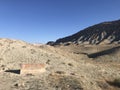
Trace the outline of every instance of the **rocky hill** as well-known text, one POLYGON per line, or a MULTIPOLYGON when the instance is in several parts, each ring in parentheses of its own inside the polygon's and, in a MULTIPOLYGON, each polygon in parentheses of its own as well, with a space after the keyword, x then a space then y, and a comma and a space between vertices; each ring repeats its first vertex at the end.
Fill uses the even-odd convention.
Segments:
MULTIPOLYGON (((119 43, 119 37, 120 21, 118 20, 119 21, 108 22, 97 24, 99 25, 92 26, 75 34, 71 36, 60 39, 55 42, 50 42, 47 44, 56 45, 56 46, 45 45, 43 44, 32 44, 19 40, 15 40, 3 38, 0 38, 0 90, 120 90, 120 44, 108 44, 106 45, 102 42, 106 42, 106 40, 111 41, 108 43, 119 43), (32 65, 30 64, 36 65, 40 64, 45 65, 45 72, 43 73, 39 73, 40 72, 38 68, 36 70, 39 74, 33 75, 35 74, 29 73, 28 74, 29 70, 26 69, 27 73, 22 75, 21 73, 22 69, 21 65, 32 65), (85 45, 88 41, 89 45, 85 45), (98 45, 90 45, 92 44, 100 44, 98 45), (63 43, 63 45, 58 45, 56 44, 60 44, 63 43), (75 44, 69 44, 71 43, 77 43, 75 44), (64 46, 67 45, 69 46, 64 46)), ((31 70, 35 71, 32 68, 31 70)))
POLYGON ((71 43, 80 44, 107 44, 116 43, 120 43, 120 20, 116 20, 116 21, 105 22, 97 24, 93 26, 91 26, 83 30, 81 30, 78 32, 74 34, 73 35, 58 39, 58 40, 55 41, 57 42, 49 42, 47 43, 52 45, 65 44, 71 43))
POLYGON ((36 44, 32 44, 19 40, 15 40, 0 38, 0 90, 120 90, 120 85, 119 81, 120 77, 120 59, 119 61, 120 55, 120 46, 115 45, 115 47, 114 47, 110 45, 76 45, 72 44, 68 46, 62 46, 64 45, 53 47, 48 45, 36 44), (25 75, 20 74, 22 64, 42 64, 46 65, 45 72, 40 74, 35 75, 29 73, 25 75))

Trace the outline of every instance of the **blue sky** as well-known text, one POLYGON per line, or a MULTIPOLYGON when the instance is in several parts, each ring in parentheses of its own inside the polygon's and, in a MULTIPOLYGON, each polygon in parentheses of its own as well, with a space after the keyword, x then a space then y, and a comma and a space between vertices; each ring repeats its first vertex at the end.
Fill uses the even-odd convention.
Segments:
POLYGON ((120 19, 120 0, 0 0, 0 37, 3 38, 7 38, 18 39, 26 41, 32 43, 45 43, 48 41, 55 40, 59 38, 67 36, 75 33, 89 26, 105 21, 117 20, 120 19))

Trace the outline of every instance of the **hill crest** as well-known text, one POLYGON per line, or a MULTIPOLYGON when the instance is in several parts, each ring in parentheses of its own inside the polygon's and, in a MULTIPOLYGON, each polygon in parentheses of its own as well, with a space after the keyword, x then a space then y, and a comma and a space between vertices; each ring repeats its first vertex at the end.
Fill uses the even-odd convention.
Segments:
POLYGON ((81 30, 78 32, 72 35, 62 38, 59 39, 54 42, 48 42, 48 44, 55 45, 70 43, 79 44, 110 44, 114 43, 119 44, 120 42, 120 33, 119 35, 120 31, 120 20, 115 20, 117 21, 112 21, 100 23, 89 27, 83 30, 81 30))

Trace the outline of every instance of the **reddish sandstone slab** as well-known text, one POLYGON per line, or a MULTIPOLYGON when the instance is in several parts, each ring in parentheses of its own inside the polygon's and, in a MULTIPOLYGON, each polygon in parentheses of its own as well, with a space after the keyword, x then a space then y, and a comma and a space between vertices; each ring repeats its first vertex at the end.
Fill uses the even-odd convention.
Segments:
POLYGON ((46 69, 46 65, 44 64, 22 64, 21 67, 20 74, 24 75, 27 74, 40 74, 46 71, 45 67, 46 69))

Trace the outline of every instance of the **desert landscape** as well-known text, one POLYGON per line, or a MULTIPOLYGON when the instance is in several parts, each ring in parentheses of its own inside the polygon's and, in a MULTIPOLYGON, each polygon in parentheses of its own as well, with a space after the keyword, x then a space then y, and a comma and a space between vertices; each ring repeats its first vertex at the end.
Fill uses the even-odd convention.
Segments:
POLYGON ((19 40, 15 40, 11 39, 3 38, 0 39, 0 90, 120 90, 120 35, 120 20, 116 20, 118 21, 106 22, 105 22, 92 26, 80 31, 77 33, 67 37, 59 39, 55 41, 51 41, 46 44, 33 44, 29 43, 19 40), (34 69, 32 68, 30 67, 34 67, 34 69))

